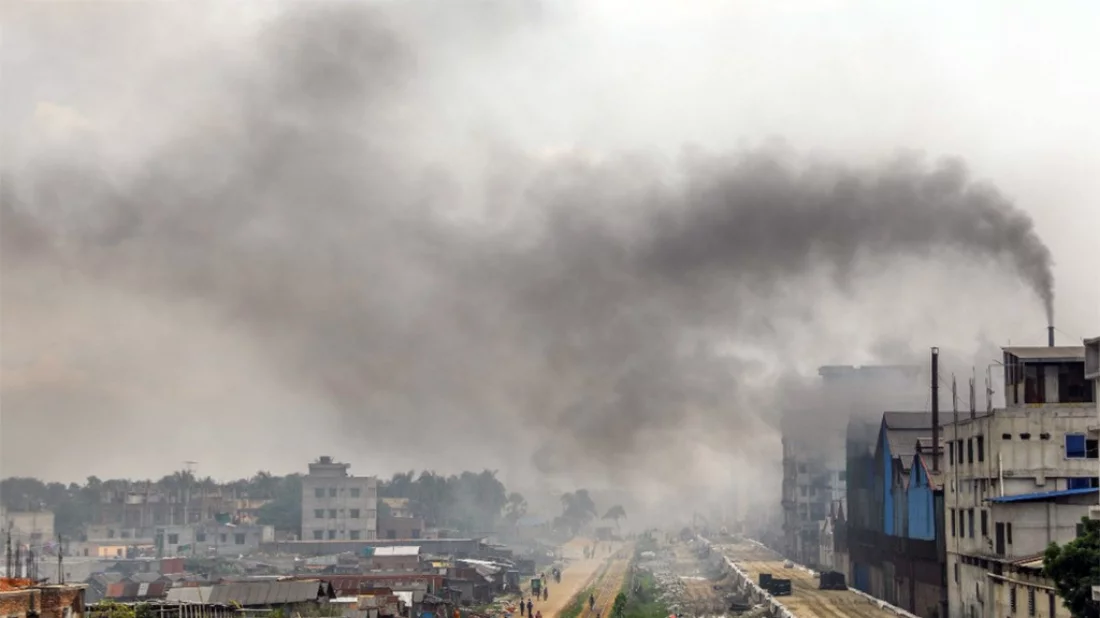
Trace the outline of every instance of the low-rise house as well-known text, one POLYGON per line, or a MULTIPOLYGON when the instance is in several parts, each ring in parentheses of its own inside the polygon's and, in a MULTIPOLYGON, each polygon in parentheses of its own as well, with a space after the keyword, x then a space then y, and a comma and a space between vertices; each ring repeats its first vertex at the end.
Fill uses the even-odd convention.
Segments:
POLYGON ((421 539, 424 535, 424 519, 415 517, 379 517, 378 522, 378 538, 383 539, 421 539))
POLYGON ((381 547, 373 548, 368 554, 367 568, 373 572, 386 572, 417 571, 420 567, 421 548, 417 546, 393 546, 391 547, 381 547))

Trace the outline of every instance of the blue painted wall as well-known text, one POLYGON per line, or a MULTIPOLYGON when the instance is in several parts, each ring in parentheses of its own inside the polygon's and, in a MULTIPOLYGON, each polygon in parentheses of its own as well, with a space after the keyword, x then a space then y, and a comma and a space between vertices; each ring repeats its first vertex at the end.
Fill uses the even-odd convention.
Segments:
POLYGON ((880 475, 879 482, 882 488, 883 518, 883 526, 882 530, 885 534, 894 535, 894 511, 892 461, 892 457, 884 422, 880 427, 880 459, 879 463, 880 475))
POLYGON ((854 574, 852 585, 856 589, 866 593, 870 593, 870 579, 869 568, 867 565, 857 563, 853 565, 853 576, 854 574))
POLYGON ((936 524, 934 495, 929 483, 927 475, 918 457, 914 458, 907 498, 908 520, 908 537, 923 540, 935 540, 936 524))

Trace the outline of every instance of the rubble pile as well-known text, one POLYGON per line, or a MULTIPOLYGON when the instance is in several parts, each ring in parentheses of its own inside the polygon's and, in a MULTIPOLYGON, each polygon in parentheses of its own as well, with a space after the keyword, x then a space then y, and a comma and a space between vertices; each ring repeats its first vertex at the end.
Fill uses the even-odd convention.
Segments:
POLYGON ((733 581, 718 553, 711 554, 707 545, 701 542, 690 541, 685 543, 666 545, 656 552, 644 552, 639 558, 637 566, 653 575, 660 591, 659 600, 668 607, 670 613, 683 617, 704 618, 723 618, 727 616, 739 616, 750 617, 767 615, 767 607, 751 605, 746 598, 736 592, 733 581))

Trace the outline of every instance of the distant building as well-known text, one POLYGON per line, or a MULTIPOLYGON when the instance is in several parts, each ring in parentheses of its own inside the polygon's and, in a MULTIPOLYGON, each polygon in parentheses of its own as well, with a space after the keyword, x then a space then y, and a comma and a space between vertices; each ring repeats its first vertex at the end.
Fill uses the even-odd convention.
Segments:
POLYGON ((351 476, 348 472, 350 464, 336 462, 330 457, 324 456, 309 465, 309 473, 302 478, 302 541, 336 540, 343 541, 371 540, 377 537, 377 478, 351 476))
POLYGON ((1050 583, 1041 577, 1041 553, 1050 542, 1062 543, 1075 538, 1079 521, 1097 501, 1100 459, 1095 381, 1086 378, 1086 351, 1084 347, 1004 347, 1006 409, 948 424, 941 434, 947 443, 945 515, 948 592, 951 616, 998 618, 1005 615, 1068 616, 1050 583))
POLYGON ((409 498, 402 498, 385 497, 378 499, 381 503, 385 504, 389 511, 390 516, 396 518, 404 518, 413 517, 414 515, 411 509, 409 498))
POLYGON ((379 517, 377 535, 378 539, 418 539, 425 538, 424 532, 425 528, 423 519, 415 517, 394 517, 379 517))
POLYGON ((877 422, 883 409, 904 408, 913 402, 918 405, 923 402, 924 391, 920 383, 921 367, 903 365, 857 366, 830 365, 819 367, 820 385, 816 402, 821 409, 785 410, 783 440, 781 505, 783 509, 783 553, 798 562, 826 569, 845 570, 847 555, 834 553, 836 516, 846 511, 847 489, 847 471, 844 442, 845 430, 849 418, 872 418, 877 422))
POLYGON ((156 545, 160 548, 162 556, 168 557, 177 555, 192 556, 231 555, 246 554, 256 550, 264 543, 269 543, 275 540, 274 526, 266 525, 221 523, 212 521, 188 526, 166 526, 157 530, 156 545))
POLYGON ((53 511, 9 511, 0 506, 0 525, 5 532, 10 530, 13 543, 36 547, 55 541, 54 515, 53 511))
POLYGON ((374 572, 416 572, 420 566, 421 547, 417 546, 391 546, 374 548, 370 549, 369 564, 369 571, 374 572))

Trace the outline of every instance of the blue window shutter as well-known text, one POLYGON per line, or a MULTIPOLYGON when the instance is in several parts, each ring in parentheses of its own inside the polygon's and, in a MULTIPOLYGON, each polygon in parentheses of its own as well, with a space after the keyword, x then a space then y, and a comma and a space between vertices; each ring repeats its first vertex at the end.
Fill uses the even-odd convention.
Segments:
POLYGON ((1068 458, 1086 458, 1086 437, 1082 434, 1065 434, 1065 456, 1068 458))

